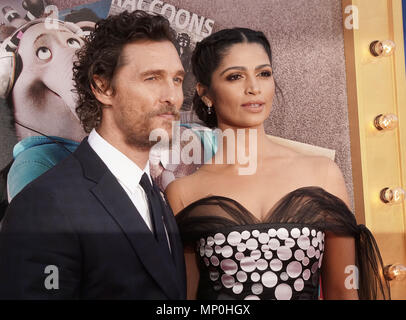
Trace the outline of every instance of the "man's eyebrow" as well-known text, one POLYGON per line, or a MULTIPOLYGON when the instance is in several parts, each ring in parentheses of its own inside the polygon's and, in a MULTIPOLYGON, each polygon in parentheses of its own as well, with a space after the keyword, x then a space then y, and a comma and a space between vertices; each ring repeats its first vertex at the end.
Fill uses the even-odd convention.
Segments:
MULTIPOLYGON (((246 67, 240 66, 234 66, 227 68, 220 73, 220 76, 224 74, 226 72, 230 70, 236 70, 245 71, 247 70, 246 67)), ((256 65, 255 70, 261 69, 265 67, 273 67, 269 64, 263 64, 261 65, 257 66, 256 65)))
POLYGON ((151 70, 147 70, 140 73, 141 76, 154 75, 158 75, 158 74, 160 75, 165 73, 165 71, 161 69, 149 69, 151 70))
MULTIPOLYGON (((151 70, 147 70, 141 73, 140 75, 142 76, 155 75, 159 75, 166 74, 167 72, 166 70, 160 69, 153 69, 151 70)), ((177 76, 183 76, 185 75, 185 71, 183 70, 178 70, 176 73, 177 76)))
POLYGON ((177 76, 181 76, 184 77, 186 73, 184 70, 178 70, 176 73, 177 76))

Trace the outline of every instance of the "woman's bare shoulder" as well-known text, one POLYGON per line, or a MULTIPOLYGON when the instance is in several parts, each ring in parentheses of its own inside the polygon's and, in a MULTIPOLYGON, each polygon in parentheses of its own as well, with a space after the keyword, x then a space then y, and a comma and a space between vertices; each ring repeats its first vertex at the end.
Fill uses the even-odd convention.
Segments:
POLYGON ((322 188, 326 191, 336 196, 341 199, 350 207, 350 202, 348 192, 345 181, 344 176, 340 168, 337 163, 333 160, 327 157, 321 156, 306 156, 302 158, 302 167, 305 171, 307 175, 313 175, 317 179, 314 184, 322 188))
POLYGON ((289 146, 280 145, 275 143, 270 147, 277 150, 276 155, 280 157, 292 162, 296 165, 302 165, 306 168, 312 167, 323 168, 327 168, 335 165, 335 162, 329 158, 325 156, 316 154, 309 154, 301 152, 289 146))
POLYGON ((279 146, 278 153, 283 160, 280 166, 284 166, 285 172, 292 172, 296 175, 300 172, 300 177, 303 182, 305 181, 309 184, 321 187, 325 189, 330 189, 335 190, 334 185, 343 185, 343 175, 339 167, 336 162, 328 157, 321 155, 304 154, 287 146, 279 146))
POLYGON ((299 154, 294 157, 292 162, 297 169, 302 172, 304 176, 313 176, 317 181, 320 187, 325 188, 328 184, 328 182, 342 176, 341 175, 341 171, 335 161, 327 157, 319 155, 313 155, 299 154))
POLYGON ((176 214, 197 198, 201 198, 204 197, 203 190, 209 190, 205 186, 206 177, 207 173, 200 169, 193 173, 193 174, 176 179, 169 184, 166 189, 165 192, 172 208, 173 212, 176 214))

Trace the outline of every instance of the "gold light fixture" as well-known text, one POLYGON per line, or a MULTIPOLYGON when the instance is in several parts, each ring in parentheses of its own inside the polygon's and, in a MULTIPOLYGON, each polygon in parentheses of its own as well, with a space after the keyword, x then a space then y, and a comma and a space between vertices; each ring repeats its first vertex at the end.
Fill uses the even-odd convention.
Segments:
POLYGON ((370 51, 373 56, 378 57, 386 57, 392 55, 395 50, 396 46, 396 44, 391 40, 386 40, 382 41, 376 40, 370 43, 370 51))
POLYGON ((403 202, 405 199, 405 190, 399 187, 395 188, 387 188, 389 187, 382 189, 380 193, 380 197, 381 201, 387 204, 397 204, 403 202))
POLYGON ((387 281, 388 280, 390 281, 395 280, 402 280, 406 279, 406 266, 398 263, 394 264, 393 264, 385 266, 384 271, 384 275, 387 281))
POLYGON ((374 126, 379 130, 392 130, 396 128, 398 124, 398 117, 394 114, 381 114, 377 116, 376 116, 374 120, 374 126))

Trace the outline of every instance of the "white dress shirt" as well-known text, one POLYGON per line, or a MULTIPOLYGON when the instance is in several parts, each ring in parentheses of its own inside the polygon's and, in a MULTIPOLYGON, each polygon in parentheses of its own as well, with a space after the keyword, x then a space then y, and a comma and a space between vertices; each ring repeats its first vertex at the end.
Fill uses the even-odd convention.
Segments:
POLYGON ((146 173, 152 184, 152 180, 150 176, 149 161, 143 171, 131 160, 121 152, 109 143, 97 133, 95 129, 93 129, 88 136, 88 143, 101 159, 116 178, 125 191, 144 220, 149 229, 152 231, 152 225, 150 211, 149 213, 148 200, 144 190, 139 183, 143 174, 146 173))

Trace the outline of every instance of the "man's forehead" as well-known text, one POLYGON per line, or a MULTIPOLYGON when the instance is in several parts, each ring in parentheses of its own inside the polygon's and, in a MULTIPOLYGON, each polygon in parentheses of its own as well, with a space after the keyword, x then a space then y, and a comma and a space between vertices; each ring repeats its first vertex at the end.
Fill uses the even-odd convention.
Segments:
POLYGON ((169 41, 140 41, 138 42, 132 43, 125 45, 120 57, 121 65, 131 65, 135 67, 137 72, 141 73, 150 70, 167 70, 168 72, 177 71, 183 68, 177 51, 173 44, 169 41))
POLYGON ((131 43, 124 46, 122 54, 123 58, 125 58, 141 60, 141 59, 146 61, 148 60, 152 61, 157 60, 164 58, 169 58, 167 59, 175 58, 179 58, 175 46, 169 41, 139 41, 137 42, 131 43))

